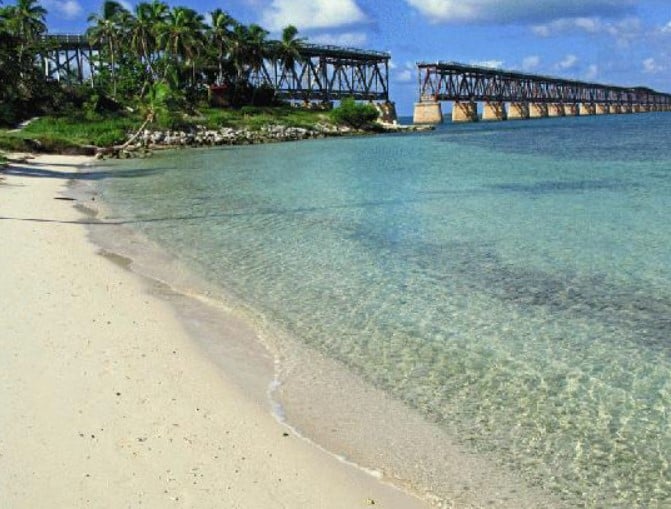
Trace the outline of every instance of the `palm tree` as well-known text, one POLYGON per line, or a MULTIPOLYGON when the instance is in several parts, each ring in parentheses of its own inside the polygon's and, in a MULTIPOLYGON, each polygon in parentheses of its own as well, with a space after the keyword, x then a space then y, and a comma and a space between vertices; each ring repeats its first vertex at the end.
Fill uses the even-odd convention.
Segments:
POLYGON ((211 43, 217 48, 217 59, 219 72, 217 80, 220 84, 223 80, 223 61, 229 50, 233 28, 238 24, 227 12, 220 9, 216 9, 210 13, 212 24, 209 31, 209 36, 211 43))
POLYGON ((17 0, 15 5, 6 7, 7 23, 8 27, 14 35, 27 42, 34 42, 43 34, 47 31, 45 20, 47 12, 38 2, 38 0, 17 0))
POLYGON ((7 31, 18 39, 19 43, 17 52, 19 64, 22 69, 29 59, 32 59, 34 55, 27 48, 35 45, 40 37, 47 31, 45 20, 47 12, 36 0, 17 0, 16 5, 4 7, 5 26, 7 31))
POLYGON ((156 44, 159 28, 165 21, 169 11, 169 7, 164 3, 158 0, 154 0, 150 3, 142 2, 136 5, 135 12, 135 16, 131 19, 130 34, 130 41, 131 47, 141 61, 146 65, 152 79, 154 76, 153 62, 155 57, 156 44))
POLYGON ((130 14, 121 4, 113 0, 106 0, 103 5, 101 14, 92 14, 88 19, 89 23, 95 23, 87 30, 87 34, 92 44, 100 44, 105 46, 109 54, 112 79, 113 93, 115 97, 117 92, 116 73, 116 55, 121 42, 122 30, 122 20, 130 14))
POLYGON ((305 42, 305 39, 297 37, 298 33, 298 29, 294 25, 289 25, 283 29, 281 40, 275 41, 273 49, 274 56, 281 62, 282 70, 282 74, 285 79, 290 75, 294 75, 294 70, 296 62, 302 61, 301 49, 305 42))
POLYGON ((269 56, 269 48, 266 39, 269 33, 269 32, 256 24, 251 24, 248 29, 247 52, 247 64, 257 80, 259 79, 259 74, 263 67, 263 62, 266 57, 269 56))
POLYGON ((192 82, 195 83, 195 65, 196 57, 204 46, 204 31, 206 27, 203 16, 192 9, 183 7, 175 7, 168 15, 166 21, 159 26, 159 32, 157 40, 158 47, 171 56, 174 62, 190 64, 192 69, 192 82))

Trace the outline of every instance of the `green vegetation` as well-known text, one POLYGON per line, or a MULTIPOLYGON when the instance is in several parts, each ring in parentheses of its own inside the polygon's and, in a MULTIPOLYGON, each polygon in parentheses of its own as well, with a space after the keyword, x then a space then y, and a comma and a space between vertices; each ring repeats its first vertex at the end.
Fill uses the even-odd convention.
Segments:
MULTIPOLYGON (((71 113, 66 115, 42 117, 29 124, 26 128, 20 131, 0 130, 0 150, 11 151, 35 151, 37 142, 40 149, 47 152, 73 152, 82 151, 82 147, 104 147, 123 143, 131 132, 136 131, 146 117, 139 113, 122 113, 118 112, 95 115, 83 113, 71 113)), ((175 120, 170 117, 161 119, 162 115, 170 113, 154 106, 155 126, 167 128, 184 128, 197 125, 212 129, 224 127, 258 130, 269 124, 308 128, 318 123, 331 123, 327 112, 304 110, 287 106, 267 107, 246 106, 238 109, 205 107, 198 110, 198 114, 182 116, 175 120)))
POLYGON ((334 122, 338 124, 345 124, 356 129, 360 129, 368 127, 378 118, 378 112, 374 105, 368 104, 357 104, 353 98, 347 98, 342 101, 340 106, 331 112, 331 117, 334 122))
POLYGON ((91 42, 99 47, 101 64, 93 85, 65 86, 43 78, 40 56, 47 50, 44 40, 46 11, 37 0, 16 0, 14 4, 3 6, 0 0, 0 103, 0 126, 13 127, 23 120, 37 116, 43 117, 20 132, 0 131, 0 150, 28 150, 36 139, 42 149, 60 151, 83 145, 105 146, 122 143, 129 133, 150 125, 165 129, 197 124, 211 128, 226 127, 258 129, 270 123, 309 128, 316 123, 338 122, 357 128, 367 127, 377 116, 375 108, 346 101, 330 115, 287 106, 276 98, 274 90, 262 82, 264 58, 273 57, 288 71, 301 57, 300 48, 305 42, 291 24, 284 29, 279 40, 270 40, 268 31, 257 25, 243 25, 219 8, 209 13, 210 25, 205 22, 206 16, 186 7, 172 7, 159 0, 138 3, 131 12, 115 0, 105 0, 99 13, 90 15, 87 35, 91 42))

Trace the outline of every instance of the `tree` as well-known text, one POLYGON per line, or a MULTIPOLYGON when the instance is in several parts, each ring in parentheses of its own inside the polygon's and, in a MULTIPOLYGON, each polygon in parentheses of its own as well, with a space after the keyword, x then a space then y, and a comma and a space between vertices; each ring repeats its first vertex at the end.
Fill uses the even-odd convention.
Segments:
POLYGON ((46 30, 45 22, 46 10, 32 0, 18 0, 16 4, 0 8, 0 123, 12 125, 39 109, 39 100, 44 94, 44 81, 36 61, 42 44, 41 37, 46 30))
POLYGON ((161 25, 165 22, 170 8, 164 3, 158 0, 154 0, 150 3, 142 2, 136 5, 135 12, 135 16, 130 19, 130 42, 131 48, 137 56, 146 66, 149 73, 149 80, 153 80, 155 76, 155 71, 153 65, 153 60, 156 55, 158 33, 161 25))
POLYGON ((130 14, 121 4, 113 0, 106 0, 103 5, 101 15, 93 14, 88 18, 89 23, 95 23, 87 31, 88 39, 94 44, 100 44, 106 48, 110 62, 110 69, 112 77, 112 95, 116 97, 117 91, 116 68, 116 57, 121 43, 123 22, 130 14))
POLYGON ((34 50, 38 44, 41 37, 47 30, 45 22, 47 11, 34 0, 17 0, 15 5, 3 8, 3 14, 6 30, 16 38, 18 42, 18 58, 22 73, 25 64, 34 58, 34 50))
POLYGON ((370 104, 357 104, 355 100, 350 97, 342 100, 340 106, 331 111, 331 116, 334 121, 339 124, 345 124, 356 129, 360 129, 368 127, 373 122, 377 119, 379 114, 376 108, 370 104))
POLYGON ((210 13, 212 24, 208 33, 210 41, 217 51, 218 76, 217 79, 218 83, 223 82, 224 76, 224 59, 228 53, 233 30, 237 23, 228 13, 220 9, 216 9, 210 13))
POLYGON ((251 24, 248 30, 248 34, 246 54, 247 64, 249 69, 258 82, 260 72, 263 67, 263 61, 270 53, 270 51, 266 39, 269 33, 269 32, 256 24, 251 24))
POLYGON ((297 37, 298 30, 294 25, 289 25, 283 29, 281 39, 275 43, 274 52, 274 56, 281 61, 282 68, 285 73, 292 72, 295 66, 295 63, 301 61, 302 57, 300 51, 305 42, 305 39, 297 37))
POLYGON ((190 64, 192 72, 192 84, 195 84, 196 76, 195 58, 202 50, 205 40, 204 31, 206 27, 203 16, 192 9, 183 7, 175 7, 168 15, 166 21, 158 27, 158 48, 165 51, 175 64, 190 64))

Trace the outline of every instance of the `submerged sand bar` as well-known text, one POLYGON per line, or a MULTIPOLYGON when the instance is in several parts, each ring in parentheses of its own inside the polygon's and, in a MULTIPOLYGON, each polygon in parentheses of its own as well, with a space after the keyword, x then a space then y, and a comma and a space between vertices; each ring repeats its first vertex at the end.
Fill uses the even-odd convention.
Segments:
POLYGON ((271 508, 276 507, 353 508, 360 507, 411 508, 427 507, 421 502, 336 459, 294 435, 275 420, 266 404, 252 397, 216 366, 185 330, 168 303, 149 293, 146 281, 100 254, 98 249, 88 238, 82 215, 69 200, 58 200, 73 172, 92 162, 84 157, 42 156, 15 167, 0 185, 0 424, 0 505, 15 508, 52 507, 126 507, 271 508))

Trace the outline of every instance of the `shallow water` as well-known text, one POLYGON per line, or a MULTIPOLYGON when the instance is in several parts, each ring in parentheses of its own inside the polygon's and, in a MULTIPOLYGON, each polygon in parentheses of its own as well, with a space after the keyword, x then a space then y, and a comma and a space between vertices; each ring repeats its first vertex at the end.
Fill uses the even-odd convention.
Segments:
POLYGON ((111 166, 112 176, 98 183, 113 218, 129 224, 261 315, 267 326, 340 362, 378 388, 399 399, 445 429, 468 451, 480 454, 574 507, 671 507, 671 420, 671 222, 666 218, 671 207, 671 114, 646 114, 457 126, 448 124, 429 134, 335 139, 273 145, 164 153, 151 159, 111 166))

